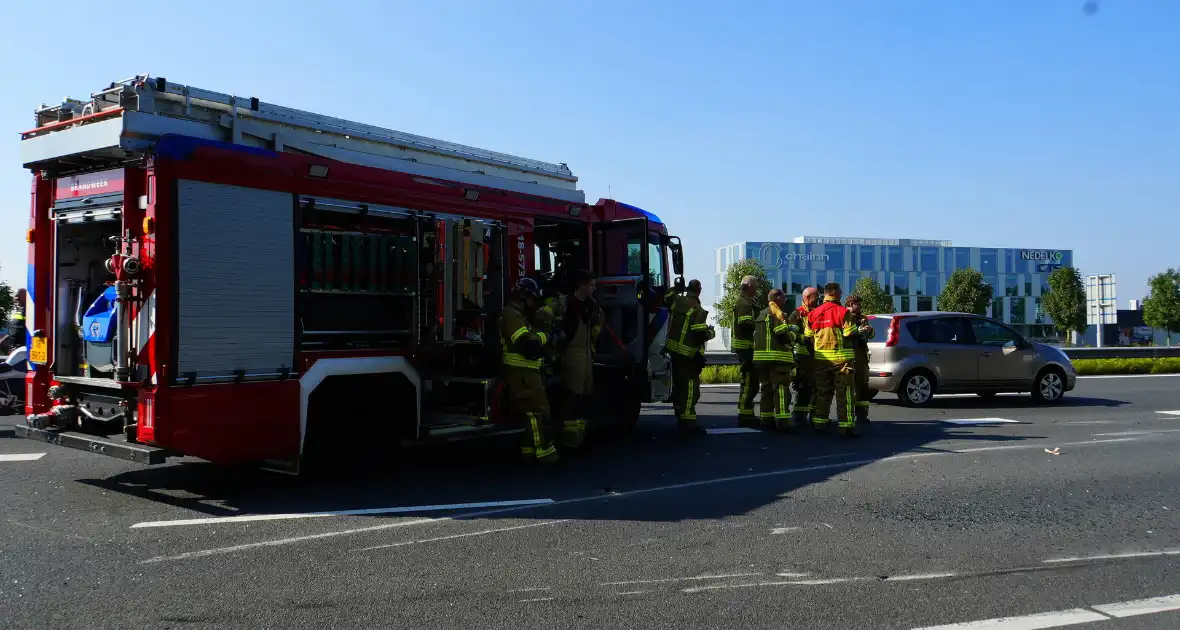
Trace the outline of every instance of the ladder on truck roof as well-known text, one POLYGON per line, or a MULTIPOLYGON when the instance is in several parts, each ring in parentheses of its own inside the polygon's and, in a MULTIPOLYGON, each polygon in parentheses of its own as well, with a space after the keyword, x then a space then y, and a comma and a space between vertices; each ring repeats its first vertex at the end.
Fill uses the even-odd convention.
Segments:
POLYGON ((51 162, 74 169, 130 157, 147 150, 163 135, 173 134, 278 151, 309 154, 339 161, 585 204, 585 196, 568 166, 520 157, 369 125, 170 82, 163 78, 143 75, 112 83, 107 89, 94 93, 89 100, 66 99, 60 104, 36 109, 36 128, 22 134, 21 161, 26 168, 40 168, 51 162))

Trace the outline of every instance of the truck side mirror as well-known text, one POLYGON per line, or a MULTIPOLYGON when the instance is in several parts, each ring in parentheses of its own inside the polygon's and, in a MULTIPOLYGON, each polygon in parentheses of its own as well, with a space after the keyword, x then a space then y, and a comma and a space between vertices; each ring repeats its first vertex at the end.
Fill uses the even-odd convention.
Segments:
POLYGON ((679 237, 669 237, 669 248, 671 252, 672 260, 672 267, 675 275, 682 276, 684 272, 683 249, 679 237))

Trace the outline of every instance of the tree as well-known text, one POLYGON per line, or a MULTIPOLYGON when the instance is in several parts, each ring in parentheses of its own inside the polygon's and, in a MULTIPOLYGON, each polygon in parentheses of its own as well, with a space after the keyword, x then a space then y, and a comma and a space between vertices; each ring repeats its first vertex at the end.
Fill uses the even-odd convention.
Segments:
POLYGON ((852 293, 861 298, 862 310, 863 314, 886 314, 894 312, 892 296, 871 276, 865 276, 856 281, 852 293))
POLYGON ((1167 333, 1167 345, 1171 345, 1172 334, 1180 333, 1180 269, 1169 268, 1165 272, 1152 276, 1148 282, 1150 293, 1148 297, 1144 299, 1142 307, 1144 323, 1151 327, 1164 329, 1167 333))
POLYGON ((732 312, 738 297, 741 293, 740 286, 741 281, 746 275, 754 276, 757 280, 757 289, 756 300, 763 305, 767 300, 767 293, 773 288, 761 263, 755 259, 747 258, 736 262, 728 267, 721 297, 714 304, 714 316, 718 326, 723 327, 730 327, 732 323, 732 312))
POLYGON ((7 323, 12 312, 15 306, 15 299, 11 288, 6 281, 0 281, 0 322, 7 323))
POLYGON ((1059 267, 1050 273, 1048 280, 1050 292, 1042 298, 1042 309, 1052 320, 1056 329, 1063 334, 1072 331, 1083 333, 1087 327, 1085 287, 1081 276, 1077 269, 1072 267, 1059 267))
POLYGON ((968 268, 954 270, 948 279, 943 291, 938 297, 938 310, 948 312, 972 313, 981 315, 985 315, 992 300, 994 289, 991 285, 985 283, 981 272, 977 270, 968 268))

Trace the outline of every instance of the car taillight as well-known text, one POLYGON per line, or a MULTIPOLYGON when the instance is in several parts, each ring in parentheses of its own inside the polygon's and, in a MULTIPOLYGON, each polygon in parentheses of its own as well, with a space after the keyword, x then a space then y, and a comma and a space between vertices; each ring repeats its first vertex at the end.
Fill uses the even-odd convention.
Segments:
POLYGON ((890 325, 885 343, 885 347, 891 347, 896 345, 899 340, 900 318, 891 318, 890 325))

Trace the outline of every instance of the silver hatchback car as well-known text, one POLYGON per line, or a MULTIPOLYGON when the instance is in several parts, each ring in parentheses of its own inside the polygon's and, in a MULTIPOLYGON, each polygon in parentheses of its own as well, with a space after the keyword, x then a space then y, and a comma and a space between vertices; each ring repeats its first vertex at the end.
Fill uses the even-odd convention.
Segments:
POLYGON ((981 396, 991 396, 1000 393, 1031 393, 1035 400, 1045 403, 1058 403, 1066 392, 1075 389, 1076 372, 1069 358, 1058 348, 1031 341, 1001 322, 974 314, 925 311, 868 316, 876 334, 870 344, 869 386, 872 390, 896 393, 904 405, 925 406, 931 404, 935 393, 975 393, 981 396))

